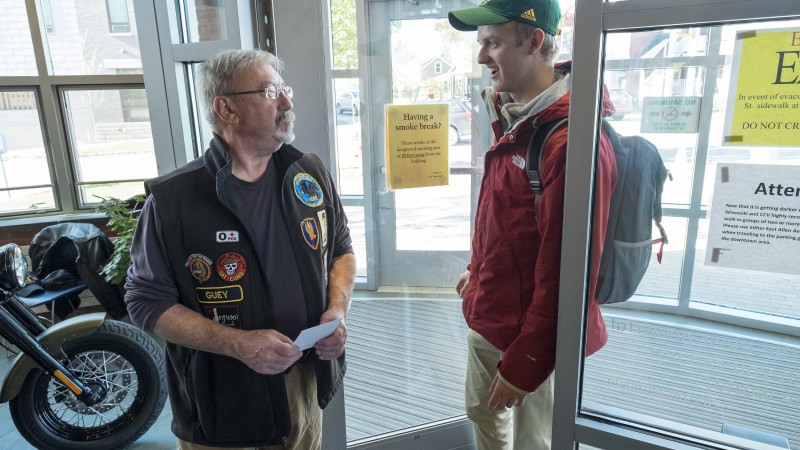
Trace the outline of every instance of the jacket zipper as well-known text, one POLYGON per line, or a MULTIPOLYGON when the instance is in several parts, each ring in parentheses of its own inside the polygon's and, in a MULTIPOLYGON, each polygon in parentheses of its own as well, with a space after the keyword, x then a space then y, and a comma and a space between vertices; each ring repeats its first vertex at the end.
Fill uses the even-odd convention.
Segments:
MULTIPOLYGON (((228 203, 219 199, 225 208, 230 211, 245 231, 248 239, 248 244, 258 264, 258 270, 262 280, 264 280, 265 291, 270 294, 270 288, 265 276, 262 265, 254 245, 255 241, 250 230, 236 210, 230 207, 228 203)), ((281 434, 282 448, 286 448, 286 443, 287 437, 282 429, 278 420, 278 416, 273 393, 273 384, 268 378, 268 382, 270 389, 270 404, 273 414, 275 430, 281 434)), ((261 315, 266 317, 273 325, 275 322, 275 318, 273 313, 267 314, 264 309, 261 303, 257 301, 256 306, 261 313, 261 315)), ((283 195, 283 179, 281 185, 281 198, 283 195)))

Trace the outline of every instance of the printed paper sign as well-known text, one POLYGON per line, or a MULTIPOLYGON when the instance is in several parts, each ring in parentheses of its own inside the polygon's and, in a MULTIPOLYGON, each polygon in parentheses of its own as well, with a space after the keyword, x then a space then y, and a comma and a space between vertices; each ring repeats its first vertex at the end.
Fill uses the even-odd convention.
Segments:
POLYGON ((800 275, 800 184, 800 166, 739 164, 718 164, 710 220, 705 265, 779 273, 800 275))
POLYGON ((796 146, 800 139, 800 29, 786 30, 754 31, 739 32, 736 38, 725 124, 724 145, 757 146, 796 146))
POLYGON ((448 137, 448 104, 428 104, 424 105, 386 105, 386 123, 387 181, 390 189, 398 189, 445 185, 449 184, 448 137))

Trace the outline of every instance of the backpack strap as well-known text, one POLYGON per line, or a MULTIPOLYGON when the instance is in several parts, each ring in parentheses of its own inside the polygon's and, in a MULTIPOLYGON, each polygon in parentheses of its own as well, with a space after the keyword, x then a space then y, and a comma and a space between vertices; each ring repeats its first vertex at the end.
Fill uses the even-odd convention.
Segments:
POLYGON ((568 121, 568 117, 560 120, 549 122, 540 126, 535 127, 527 150, 526 161, 526 171, 528 175, 532 191, 537 194, 536 199, 538 205, 538 196, 542 191, 541 178, 539 172, 540 167, 545 144, 551 136, 557 129, 568 121))

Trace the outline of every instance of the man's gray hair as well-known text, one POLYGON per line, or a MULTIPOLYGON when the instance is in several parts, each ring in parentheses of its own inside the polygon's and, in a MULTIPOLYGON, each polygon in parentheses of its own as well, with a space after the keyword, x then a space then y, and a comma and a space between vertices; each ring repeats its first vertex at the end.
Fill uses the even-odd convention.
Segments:
MULTIPOLYGON (((558 55, 560 51, 559 43, 556 36, 544 31, 544 37, 541 49, 542 54, 546 61, 552 63, 558 55)), ((513 21, 515 28, 516 40, 517 46, 523 45, 523 43, 529 39, 531 34, 537 27, 532 25, 516 21, 513 21)))
POLYGON ((283 64, 281 60, 271 53, 258 49, 249 49, 247 50, 226 50, 222 51, 200 64, 198 71, 198 81, 197 86, 198 94, 204 113, 205 118, 215 129, 217 117, 214 107, 214 99, 220 95, 233 92, 235 88, 235 82, 239 71, 256 62, 265 62, 280 74, 283 70, 283 64))

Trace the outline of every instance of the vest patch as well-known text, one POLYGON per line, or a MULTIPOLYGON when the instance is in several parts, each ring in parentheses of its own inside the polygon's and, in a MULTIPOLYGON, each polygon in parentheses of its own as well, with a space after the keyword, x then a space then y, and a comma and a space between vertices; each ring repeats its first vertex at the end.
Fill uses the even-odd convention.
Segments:
POLYGON ((512 162, 517 166, 522 169, 525 169, 525 160, 522 156, 515 154, 514 154, 512 158, 512 162))
POLYGON ((243 277, 246 271, 246 262, 240 254, 233 252, 228 252, 219 257, 216 262, 216 267, 217 273, 224 281, 231 282, 237 281, 243 277))
POLYGON ((294 177, 293 181, 295 193, 298 199, 307 206, 312 207, 316 207, 323 203, 323 194, 319 183, 310 175, 306 173, 299 173, 294 177))
POLYGON ((211 266, 213 263, 211 259, 201 254, 191 254, 186 260, 185 267, 188 267, 192 276, 201 284, 210 279, 211 273, 211 266))
POLYGON ((233 328, 241 328, 240 315, 238 306, 233 306, 228 305, 224 306, 209 306, 205 307, 205 315, 216 322, 233 328))
POLYGON ((313 250, 317 250, 319 243, 319 228, 315 219, 313 218, 305 218, 300 224, 301 230, 305 241, 313 250))
POLYGON ((243 300, 243 288, 239 285, 230 285, 232 286, 208 287, 196 287, 195 289, 197 301, 204 304, 211 303, 217 304, 226 303, 239 302, 243 300))
POLYGON ((323 248, 327 247, 327 234, 328 228, 326 210, 321 210, 317 212, 317 214, 319 220, 320 230, 320 234, 322 242, 322 246, 323 248))
POLYGON ((239 231, 216 231, 216 242, 220 243, 235 242, 239 242, 239 231))

